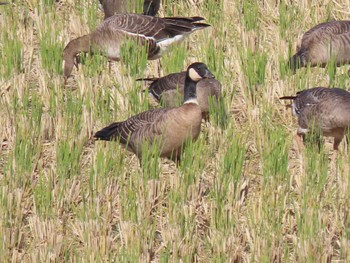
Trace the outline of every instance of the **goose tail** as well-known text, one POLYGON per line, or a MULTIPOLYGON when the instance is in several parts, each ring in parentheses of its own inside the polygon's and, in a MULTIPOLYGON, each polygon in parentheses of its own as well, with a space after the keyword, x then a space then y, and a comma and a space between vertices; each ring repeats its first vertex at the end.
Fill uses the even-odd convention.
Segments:
POLYGON ((297 97, 295 96, 284 96, 279 98, 281 100, 293 100, 297 97))

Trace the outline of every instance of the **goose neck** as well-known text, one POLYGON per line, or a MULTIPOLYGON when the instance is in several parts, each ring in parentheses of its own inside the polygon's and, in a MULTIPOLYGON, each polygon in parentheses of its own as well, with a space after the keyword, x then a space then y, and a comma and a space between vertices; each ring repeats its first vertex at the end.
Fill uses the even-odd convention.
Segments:
POLYGON ((184 95, 184 104, 193 103, 198 104, 196 92, 196 87, 197 83, 189 78, 187 75, 185 80, 184 95))

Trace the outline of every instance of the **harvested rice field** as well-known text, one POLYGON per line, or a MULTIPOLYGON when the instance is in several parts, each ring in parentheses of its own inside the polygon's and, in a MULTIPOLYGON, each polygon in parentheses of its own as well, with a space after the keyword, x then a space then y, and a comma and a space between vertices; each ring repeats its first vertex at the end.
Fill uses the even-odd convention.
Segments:
MULTIPOLYGON (((350 89, 349 64, 334 70, 334 66, 301 68, 293 74, 286 63, 300 45, 303 33, 321 22, 350 19, 350 1, 312 0, 281 1, 209 0, 162 0, 158 17, 184 16, 200 16, 211 26, 194 32, 181 43, 173 45, 160 59, 147 61, 146 53, 132 45, 123 50, 121 61, 111 63, 103 55, 80 55, 80 63, 66 83, 63 74, 62 52, 69 41, 93 31, 104 19, 97 0, 16 0, 8 4, 0 6, 0 251, 2 262, 335 262, 350 262, 350 146, 343 140, 337 153, 333 149, 333 139, 327 136, 320 148, 311 143, 300 149, 296 141, 297 120, 279 97, 293 95, 298 91, 318 86, 350 89), (116 142, 95 141, 93 134, 113 122, 122 121, 136 114, 158 106, 149 97, 146 84, 135 79, 160 76, 184 70, 195 61, 204 62, 222 85, 223 100, 226 114, 212 106, 209 123, 203 120, 198 140, 187 144, 179 165, 165 158, 157 158, 157 149, 145 149, 144 165, 140 166, 139 159, 116 142)), ((142 13, 141 0, 134 12, 142 13)))

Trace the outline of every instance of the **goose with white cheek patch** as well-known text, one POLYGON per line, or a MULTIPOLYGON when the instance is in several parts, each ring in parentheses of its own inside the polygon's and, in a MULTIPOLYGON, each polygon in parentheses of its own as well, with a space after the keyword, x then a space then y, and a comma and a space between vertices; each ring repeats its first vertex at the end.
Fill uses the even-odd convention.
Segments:
MULTIPOLYGON (((173 73, 159 78, 148 78, 136 79, 138 80, 151 81, 148 90, 150 97, 154 99, 159 102, 163 102, 166 107, 175 107, 181 105, 182 100, 184 93, 184 87, 186 75, 186 71, 177 73, 173 73)), ((216 107, 218 103, 222 98, 221 93, 221 84, 218 80, 214 79, 201 79, 197 85, 197 99, 200 107, 202 111, 202 115, 203 119, 208 120, 209 116, 210 100, 214 101, 213 102, 213 106, 216 107)))
POLYGON ((298 124, 297 135, 304 138, 306 133, 312 130, 319 131, 325 136, 334 138, 333 150, 338 150, 339 145, 345 135, 347 135, 350 124, 350 94, 348 91, 338 88, 329 88, 317 87, 311 89, 300 91, 294 96, 286 96, 279 98, 283 100, 289 99, 293 101, 291 105, 292 111, 298 118, 298 124))
POLYGON ((148 58, 150 60, 156 59, 162 56, 169 46, 184 39, 187 36, 197 30, 205 28, 210 25, 197 22, 205 19, 201 17, 177 17, 161 18, 143 15, 133 14, 119 14, 110 17, 103 21, 102 24, 91 33, 73 40, 68 43, 63 52, 64 74, 66 80, 71 74, 74 65, 77 65, 77 55, 83 52, 97 52, 105 55, 109 60, 118 61, 121 55, 121 47, 129 41, 133 41, 138 45, 146 47, 148 58))
POLYGON ((125 121, 113 123, 105 128, 97 132, 94 137, 98 139, 107 141, 116 140, 125 145, 141 159, 142 153, 142 146, 145 142, 150 145, 160 145, 160 156, 169 158, 175 162, 179 162, 181 154, 187 141, 191 140, 195 141, 198 137, 200 132, 202 115, 201 110, 198 104, 196 93, 196 86, 199 81, 206 78, 214 78, 214 76, 209 70, 205 64, 197 62, 190 65, 186 72, 184 95, 184 99, 183 103, 180 107, 172 108, 167 108, 150 110, 131 117, 125 121))

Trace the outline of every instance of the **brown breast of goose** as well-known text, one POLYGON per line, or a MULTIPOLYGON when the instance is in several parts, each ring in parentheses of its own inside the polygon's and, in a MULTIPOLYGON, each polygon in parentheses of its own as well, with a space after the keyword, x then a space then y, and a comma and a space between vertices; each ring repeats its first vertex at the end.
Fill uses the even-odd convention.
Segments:
POLYGON ((142 145, 144 142, 144 138, 149 138, 152 134, 152 143, 155 143, 161 146, 161 157, 169 157, 173 156, 174 158, 178 159, 182 151, 182 147, 187 140, 195 140, 199 137, 201 122, 201 111, 197 104, 186 104, 178 108, 169 109, 166 113, 162 114, 155 122, 144 125, 142 129, 137 130, 132 136, 130 142, 130 146, 135 153, 139 156, 141 156, 142 145))
POLYGON ((304 34, 302 38, 301 45, 297 53, 290 59, 289 64, 290 68, 295 71, 298 68, 307 66, 309 64, 312 66, 320 66, 324 67, 329 61, 334 61, 337 66, 350 63, 350 21, 333 21, 320 24, 311 29, 304 34))
POLYGON ((180 17, 160 18, 142 15, 132 14, 119 14, 108 18, 94 31, 90 34, 84 36, 70 41, 63 51, 64 70, 64 74, 66 78, 70 75, 74 65, 76 56, 81 52, 96 51, 106 55, 110 60, 119 60, 120 56, 120 47, 128 40, 132 40, 139 45, 147 47, 148 57, 150 60, 159 58, 166 50, 169 46, 184 39, 188 35, 195 31, 210 26, 207 24, 197 22, 204 19, 201 17, 192 17, 184 18, 180 17))
POLYGON ((304 135, 309 131, 313 129, 321 131, 324 136, 334 137, 334 149, 338 149, 340 143, 347 131, 350 125, 350 93, 345 90, 338 88, 329 88, 318 87, 298 92, 296 96, 285 96, 280 99, 291 99, 294 101, 291 105, 292 111, 298 118, 298 125, 299 125, 297 133, 299 135, 304 135))

